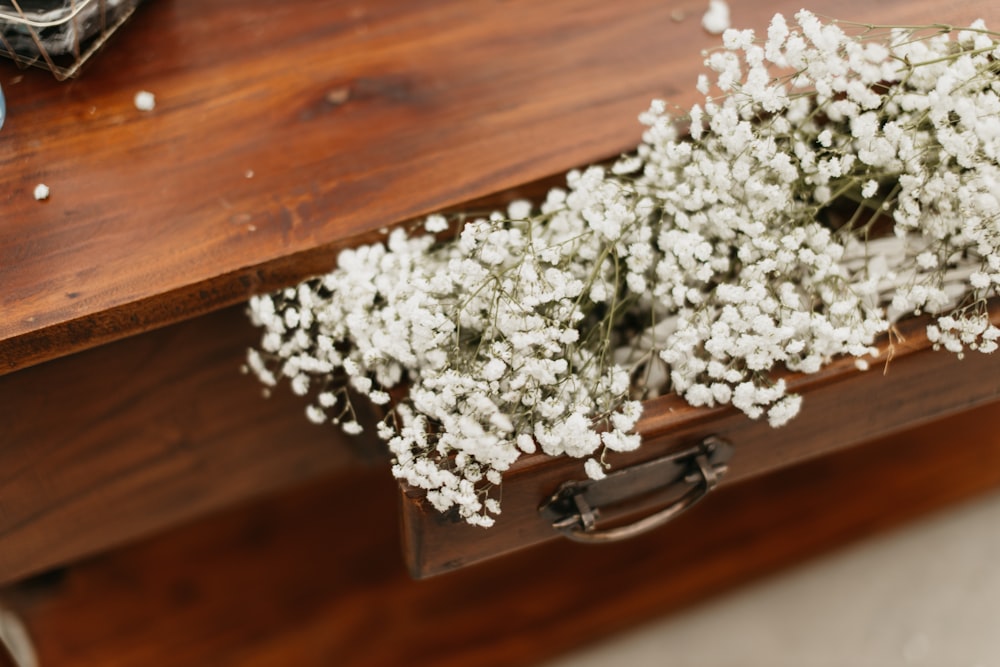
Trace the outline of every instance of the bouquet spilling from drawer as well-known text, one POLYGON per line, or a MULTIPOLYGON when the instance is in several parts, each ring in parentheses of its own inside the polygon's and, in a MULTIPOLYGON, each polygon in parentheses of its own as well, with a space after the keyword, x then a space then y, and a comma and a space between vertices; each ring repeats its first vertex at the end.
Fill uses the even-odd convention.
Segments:
POLYGON ((815 373, 833 358, 851 356, 862 370, 899 317, 930 314, 927 336, 936 345, 956 353, 995 351, 1000 330, 991 323, 987 306, 1000 284, 1000 36, 983 26, 903 28, 824 23, 805 10, 790 21, 775 15, 763 41, 751 31, 728 30, 696 83, 705 101, 676 117, 661 100, 640 116, 647 129, 636 151, 608 165, 573 172, 537 206, 522 201, 487 216, 438 215, 388 234, 384 242, 343 252, 332 273, 251 302, 251 319, 264 330, 260 347, 250 351, 248 367, 268 386, 287 378, 294 392, 309 397, 308 419, 360 432, 352 395, 386 407, 376 430, 391 451, 395 476, 425 491, 429 502, 474 524, 490 525, 498 513, 501 476, 520 456, 537 452, 583 458, 593 479, 605 475, 607 452, 636 449, 642 439, 634 431, 645 398, 673 392, 695 406, 727 405, 779 427, 797 414, 802 398, 787 391, 783 373, 815 373))

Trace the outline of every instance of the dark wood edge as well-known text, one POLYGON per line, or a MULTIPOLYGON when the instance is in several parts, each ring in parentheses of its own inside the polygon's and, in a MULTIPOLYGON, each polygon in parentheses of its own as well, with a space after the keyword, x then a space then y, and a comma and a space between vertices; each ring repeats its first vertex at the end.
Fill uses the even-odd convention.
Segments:
MULTIPOLYGON (((0 376, 48 361, 204 315, 247 301, 251 296, 275 291, 329 271, 336 265, 337 256, 345 249, 378 242, 386 237, 382 230, 356 234, 337 242, 290 255, 262 266, 252 266, 193 285, 189 285, 136 302, 130 302, 87 316, 42 327, 24 334, 0 340, 0 376)), ((565 174, 558 174, 518 185, 442 209, 445 214, 489 212, 517 199, 539 201, 549 189, 565 184, 565 174)), ((420 218, 399 221, 387 226, 385 230, 416 225, 420 218)))

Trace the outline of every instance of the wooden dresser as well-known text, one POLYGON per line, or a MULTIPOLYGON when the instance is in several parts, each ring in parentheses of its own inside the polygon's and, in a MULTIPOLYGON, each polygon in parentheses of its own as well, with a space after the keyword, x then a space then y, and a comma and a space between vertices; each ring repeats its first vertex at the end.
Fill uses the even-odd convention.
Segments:
MULTIPOLYGON (((309 620, 336 625, 347 611, 333 598, 348 590, 360 610, 377 610, 379 595, 409 609, 425 604, 433 617, 385 632, 421 655, 385 647, 368 656, 348 650, 353 636, 341 628, 336 651, 290 657, 289 662, 263 649, 231 663, 215 654, 191 652, 183 664, 523 664, 914 514, 1000 485, 1000 421, 997 405, 976 406, 974 416, 881 442, 865 458, 853 450, 775 479, 745 482, 660 536, 594 553, 556 544, 422 584, 406 582, 396 536, 395 500, 384 461, 331 428, 312 426, 286 390, 261 398, 261 387, 240 371, 246 348, 257 340, 241 305, 253 294, 294 284, 331 267, 340 249, 379 238, 386 227, 500 194, 537 192, 530 185, 634 148, 642 130, 635 117, 657 96, 683 107, 692 103, 703 51, 717 42, 701 28, 702 0, 148 0, 76 80, 60 83, 44 72, 0 63, 0 81, 9 104, 6 125, 0 131, 0 583, 10 584, 69 565, 63 576, 44 575, 50 586, 13 587, 8 606, 21 611, 45 664, 113 664, 107 656, 134 649, 120 664, 154 664, 157 643, 174 641, 171 628, 159 636, 121 630, 140 615, 121 600, 132 585, 139 592, 155 590, 158 581, 188 581, 195 588, 215 579, 199 558, 196 537, 215 545, 216 568, 257 559, 273 581, 264 592, 295 591, 309 620), (752 550, 738 564, 723 551, 767 526, 808 524, 788 503, 830 518, 824 525, 752 550), (523 625, 499 624, 522 640, 495 637, 485 630, 501 612, 485 611, 489 594, 533 622, 523 625), (662 548, 674 572, 694 572, 688 586, 641 566, 638 555, 662 548), (88 602, 116 628, 91 621, 89 634, 65 638, 88 602), (517 594, 549 581, 551 602, 518 610, 517 594), (467 631, 449 644, 442 637, 455 618, 466 617, 467 631), (138 111, 132 99, 142 89, 157 97, 153 111, 138 111), (573 596, 573 577, 592 577, 587 598, 573 596), (321 573, 316 554, 328 557, 331 581, 309 586, 321 573), (584 611, 588 596, 606 594, 604 612, 584 611), (535 571, 505 593, 497 582, 535 571), (36 202, 36 183, 50 187, 50 198, 36 202), (645 579, 615 573, 630 562, 645 579), (553 558, 577 564, 553 569, 553 558), (638 589, 664 592, 643 599, 638 589)), ((820 14, 883 23, 1000 21, 1000 10, 984 1, 944 7, 932 0, 871 2, 820 0, 810 8, 820 14)), ((200 627, 250 636, 271 627, 295 630, 275 617, 271 626, 244 606, 238 593, 249 585, 237 572, 219 578, 235 590, 212 597, 172 592, 159 601, 164 615, 204 602, 207 616, 180 617, 200 627), (205 618, 244 619, 241 631, 205 618)), ((763 29, 775 11, 791 14, 801 6, 787 1, 733 4, 733 25, 763 29)), ((984 397, 949 410, 973 409, 984 397)))

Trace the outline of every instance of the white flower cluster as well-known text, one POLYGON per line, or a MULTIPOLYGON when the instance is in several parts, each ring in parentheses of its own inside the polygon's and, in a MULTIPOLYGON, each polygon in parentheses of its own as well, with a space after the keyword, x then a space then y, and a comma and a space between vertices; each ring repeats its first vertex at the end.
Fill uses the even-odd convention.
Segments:
MULTIPOLYGON (((251 302, 252 320, 265 330, 260 351, 250 351, 250 367, 269 385, 285 375, 296 393, 308 394, 315 376, 323 379, 306 414, 315 422, 338 421, 349 431, 359 430, 346 387, 381 405, 390 402, 389 390, 406 381, 407 396, 378 428, 395 458, 394 475, 426 491, 428 500, 442 512, 453 507, 468 522, 488 526, 500 507, 489 491, 522 453, 593 457, 587 468, 595 475, 603 468, 598 460, 605 450, 633 450, 640 438, 631 432, 641 412, 641 403, 629 399, 630 375, 611 361, 616 335, 604 314, 629 308, 616 281, 632 265, 643 266, 642 259, 630 256, 630 247, 648 247, 648 203, 637 202, 633 193, 595 168, 569 176, 569 191, 552 191, 537 218, 524 203, 513 203, 507 213, 469 222, 456 240, 438 244, 432 235, 410 237, 402 230, 393 231, 385 243, 344 251, 334 272, 276 295, 255 297, 251 302)), ((449 224, 439 215, 425 221, 428 231, 443 231, 449 224)))
POLYGON ((251 303, 252 320, 264 329, 260 350, 250 351, 249 367, 268 386, 286 377, 295 393, 312 396, 306 415, 315 422, 338 421, 348 433, 361 431, 348 390, 388 407, 378 434, 389 443, 396 477, 426 490, 430 503, 478 525, 490 525, 500 508, 493 490, 519 455, 536 452, 585 458, 587 475, 604 476, 604 452, 635 449, 641 398, 672 390, 694 405, 728 404, 779 427, 797 414, 802 398, 789 394, 777 371, 815 372, 836 355, 853 355, 864 369, 877 337, 898 317, 925 312, 935 316, 927 334, 935 344, 956 352, 996 350, 1000 330, 990 323, 986 306, 1000 285, 1000 41, 980 23, 959 31, 857 27, 852 34, 803 10, 792 25, 775 15, 762 44, 751 31, 725 30, 722 48, 707 55, 708 74, 697 81, 705 100, 679 120, 658 100, 640 118, 647 128, 638 150, 609 167, 569 173, 566 189, 554 189, 537 210, 525 203, 463 225, 439 215, 427 218, 422 236, 394 230, 383 243, 342 252, 336 271, 251 303), (461 232, 451 239, 433 236, 456 226, 461 232))
POLYGON ((781 15, 774 16, 762 45, 751 31, 726 30, 722 49, 709 54, 705 62, 711 73, 698 79, 706 102, 691 109, 688 137, 677 137, 674 119, 659 101, 641 118, 649 127, 637 154, 643 164, 636 188, 663 208, 653 293, 662 318, 675 315, 674 327, 658 345, 670 370, 671 388, 696 406, 730 402, 753 418, 765 413, 775 426, 795 415, 799 401, 770 379, 774 367, 813 373, 836 354, 863 357, 892 320, 906 313, 947 313, 928 329, 933 341, 958 352, 965 347, 994 351, 999 331, 987 320, 986 301, 1000 287, 1000 95, 1000 45, 981 23, 959 32, 955 41, 948 30, 925 36, 914 30, 865 28, 855 36, 802 10, 791 28, 781 15), (880 233, 891 233, 890 242, 869 241, 880 233))

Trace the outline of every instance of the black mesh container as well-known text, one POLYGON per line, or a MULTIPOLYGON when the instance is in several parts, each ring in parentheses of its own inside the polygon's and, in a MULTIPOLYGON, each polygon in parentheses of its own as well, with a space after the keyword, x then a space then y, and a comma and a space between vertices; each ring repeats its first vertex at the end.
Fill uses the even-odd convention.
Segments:
POLYGON ((0 54, 9 57, 23 67, 38 66, 50 71, 60 80, 75 76, 84 62, 101 47, 111 34, 130 17, 140 0, 0 0, 0 54))

